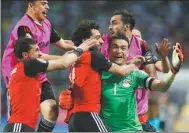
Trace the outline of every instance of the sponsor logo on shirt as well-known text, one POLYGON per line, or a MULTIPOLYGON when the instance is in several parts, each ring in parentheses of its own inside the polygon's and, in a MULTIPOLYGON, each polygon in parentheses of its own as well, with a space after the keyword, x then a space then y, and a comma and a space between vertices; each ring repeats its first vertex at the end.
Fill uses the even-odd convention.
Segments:
POLYGON ((40 49, 47 47, 50 43, 49 41, 45 42, 40 42, 38 45, 40 49))
POLYGON ((130 87, 130 80, 123 80, 122 82, 122 86, 126 88, 130 87))

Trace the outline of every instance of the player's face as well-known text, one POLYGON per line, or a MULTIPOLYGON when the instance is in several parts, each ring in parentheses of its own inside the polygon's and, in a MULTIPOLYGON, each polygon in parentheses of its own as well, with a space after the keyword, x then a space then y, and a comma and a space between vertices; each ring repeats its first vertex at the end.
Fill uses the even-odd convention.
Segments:
POLYGON ((141 32, 139 30, 135 29, 133 29, 132 32, 132 34, 142 39, 141 32))
POLYGON ((119 65, 121 65, 125 64, 125 60, 128 54, 128 42, 126 40, 120 39, 114 39, 111 44, 111 47, 109 49, 109 57, 110 61, 115 63, 119 65))
POLYGON ((117 33, 125 35, 125 31, 126 33, 125 29, 124 25, 125 25, 122 20, 122 16, 120 15, 114 15, 113 17, 112 15, 110 22, 109 29, 112 35, 119 34, 117 33))
POLYGON ((92 33, 91 38, 95 38, 96 39, 96 43, 95 48, 99 50, 100 50, 101 45, 103 44, 103 39, 102 41, 101 35, 99 31, 100 30, 94 29, 92 29, 91 32, 92 33))
POLYGON ((31 45, 31 49, 28 53, 28 59, 33 59, 41 57, 40 56, 40 50, 38 45, 37 44, 35 45, 31 45))
POLYGON ((33 3, 31 7, 35 16, 37 19, 37 20, 41 21, 45 19, 46 19, 48 10, 49 10, 49 8, 47 0, 40 0, 36 1, 34 4, 33 3))

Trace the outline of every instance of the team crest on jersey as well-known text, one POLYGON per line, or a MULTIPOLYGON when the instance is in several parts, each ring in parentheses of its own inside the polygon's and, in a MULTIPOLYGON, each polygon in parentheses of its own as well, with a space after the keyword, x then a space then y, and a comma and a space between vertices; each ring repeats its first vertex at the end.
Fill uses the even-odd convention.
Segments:
POLYGON ((13 75, 15 72, 16 74, 17 68, 16 67, 12 70, 10 75, 13 75))
POLYGON ((123 80, 122 82, 122 86, 126 88, 129 87, 130 87, 131 82, 129 81, 131 80, 123 80))

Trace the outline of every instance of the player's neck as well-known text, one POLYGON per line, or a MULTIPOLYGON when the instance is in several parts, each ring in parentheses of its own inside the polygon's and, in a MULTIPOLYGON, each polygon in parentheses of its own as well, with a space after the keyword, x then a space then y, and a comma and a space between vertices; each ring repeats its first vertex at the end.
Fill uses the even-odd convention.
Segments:
POLYGON ((34 16, 36 15, 34 15, 30 12, 28 10, 26 13, 31 19, 37 23, 41 24, 41 21, 37 19, 38 18, 34 16))
POLYGON ((129 41, 129 45, 132 39, 132 35, 133 36, 131 31, 127 30, 125 33, 125 35, 128 39, 129 41))

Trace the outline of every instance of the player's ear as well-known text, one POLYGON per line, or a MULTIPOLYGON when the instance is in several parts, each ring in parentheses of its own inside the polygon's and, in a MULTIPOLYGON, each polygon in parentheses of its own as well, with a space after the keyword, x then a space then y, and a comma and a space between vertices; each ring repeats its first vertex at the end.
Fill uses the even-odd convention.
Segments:
POLYGON ((28 59, 29 58, 29 54, 26 52, 22 52, 22 55, 23 59, 28 59))
POLYGON ((28 3, 28 8, 33 8, 33 3, 28 3))
POLYGON ((129 24, 125 24, 124 27, 125 31, 127 31, 130 27, 130 25, 129 24))

